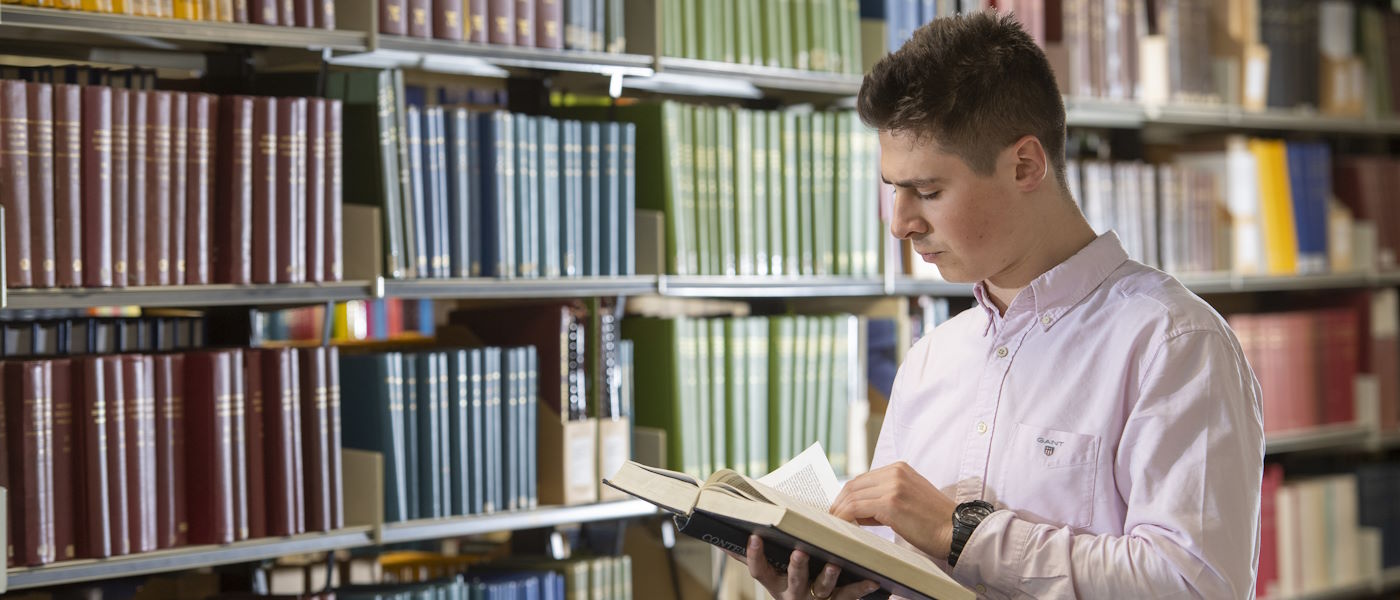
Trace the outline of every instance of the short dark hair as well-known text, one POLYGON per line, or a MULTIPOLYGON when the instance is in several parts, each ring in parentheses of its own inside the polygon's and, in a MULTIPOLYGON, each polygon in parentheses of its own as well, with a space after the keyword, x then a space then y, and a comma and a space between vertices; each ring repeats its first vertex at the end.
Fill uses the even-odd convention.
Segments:
POLYGON ((993 173, 997 154, 1025 135, 1035 135, 1046 151, 1060 183, 1064 187, 1065 108, 1054 74, 1044 53, 1010 14, 983 11, 947 18, 938 18, 919 28, 899 50, 880 59, 864 78, 856 104, 862 122, 879 130, 907 133, 931 139, 946 151, 958 156, 981 176, 993 173))

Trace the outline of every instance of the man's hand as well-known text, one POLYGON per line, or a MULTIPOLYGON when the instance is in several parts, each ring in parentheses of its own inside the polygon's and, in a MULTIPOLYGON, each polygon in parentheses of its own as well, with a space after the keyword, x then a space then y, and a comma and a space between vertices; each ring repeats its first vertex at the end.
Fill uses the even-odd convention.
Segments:
POLYGON ((746 562, 751 576, 761 584, 777 600, 855 600, 878 589, 878 585, 869 581, 850 584, 839 589, 835 587, 840 571, 835 565, 827 565, 809 587, 808 580, 808 555, 800 551, 795 551, 791 554, 786 576, 778 574, 764 558, 762 539, 752 534, 749 539, 746 562))
POLYGON ((846 484, 831 506, 831 513, 842 519, 866 526, 887 526, 921 551, 936 558, 946 559, 949 553, 952 539, 952 518, 956 504, 904 462, 896 462, 856 477, 846 484))

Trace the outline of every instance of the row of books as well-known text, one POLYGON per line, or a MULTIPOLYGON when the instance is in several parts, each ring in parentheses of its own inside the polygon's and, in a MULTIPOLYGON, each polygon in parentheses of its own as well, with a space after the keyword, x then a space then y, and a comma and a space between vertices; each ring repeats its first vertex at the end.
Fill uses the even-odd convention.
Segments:
POLYGON ((218 544, 253 538, 330 530, 343 526, 342 475, 340 459, 338 361, 334 347, 299 350, 232 350, 150 355, 111 355, 4 363, 5 406, 4 485, 9 491, 10 564, 35 566, 78 558, 102 558, 194 544, 218 544))
POLYGON ((860 74, 863 69, 861 54, 860 12, 858 3, 837 0, 751 0, 747 1, 657 0, 661 24, 661 51, 664 56, 832 73, 860 74))
POLYGON ((50 8, 147 17, 231 23, 248 23, 330 29, 335 29, 335 0, 5 0, 3 4, 22 4, 50 8))
POLYGON ((1228 319, 1263 391, 1263 425, 1266 433, 1305 429, 1327 424, 1351 423, 1357 420, 1357 377, 1361 372, 1361 345, 1370 340, 1360 332, 1360 319, 1353 307, 1319 310, 1231 315, 1228 319))
POLYGON ((387 273, 394 277, 427 278, 484 276, 514 278, 626 275, 635 274, 635 128, 626 125, 527 116, 498 111, 479 113, 459 107, 428 106, 422 88, 404 88, 399 70, 332 74, 328 95, 344 98, 347 105, 347 143, 371 149, 347 155, 347 185, 366 192, 361 199, 382 209, 387 273))
POLYGON ((386 522, 531 509, 538 505, 537 477, 538 359, 534 347, 492 347, 444 351, 350 355, 342 357, 344 446, 383 454, 384 462, 384 517, 386 522))
POLYGON ((514 46, 616 53, 626 52, 624 1, 620 0, 378 0, 380 34, 514 46))
POLYGON ((174 352, 202 349, 206 346, 208 324, 203 317, 184 311, 153 311, 149 314, 136 317, 108 316, 93 316, 77 311, 34 311, 33 315, 21 313, 0 323, 0 355, 9 358, 28 358, 96 354, 174 352))
POLYGON ((1262 488, 1261 517, 1261 544, 1256 590, 1265 598, 1293 597, 1320 593, 1373 580, 1386 568, 1400 565, 1400 519, 1391 494, 1400 493, 1400 465, 1393 463, 1359 465, 1352 472, 1304 477, 1285 481, 1283 467, 1276 464, 1266 465, 1262 488))
POLYGON ((338 342, 378 341, 409 338, 431 338, 434 334, 434 301, 426 299, 380 298, 380 299, 336 303, 331 309, 330 332, 326 331, 326 307, 319 305, 271 311, 259 311, 255 319, 254 339, 269 341, 304 342, 328 339, 338 342))
POLYGON ((791 458, 814 442, 822 442, 838 475, 848 471, 849 407, 857 394, 864 394, 863 374, 858 371, 858 318, 848 315, 819 317, 797 316, 708 319, 627 318, 622 323, 622 334, 636 345, 635 382, 638 394, 654 400, 636 405, 635 423, 666 430, 668 468, 702 477, 725 466, 741 473, 764 474, 791 458))
POLYGON ((665 212, 666 272, 679 275, 835 275, 872 276, 880 274, 881 227, 875 205, 878 172, 876 138, 850 111, 762 111, 664 102, 617 109, 618 118, 638 124, 638 144, 650 150, 637 155, 638 207, 665 212))
POLYGON ((313 98, 273 98, 158 91, 66 83, 55 84, 0 80, 0 128, 6 160, 0 163, 1 201, 5 209, 6 280, 12 288, 153 286, 218 283, 337 281, 341 278, 340 102, 313 98))

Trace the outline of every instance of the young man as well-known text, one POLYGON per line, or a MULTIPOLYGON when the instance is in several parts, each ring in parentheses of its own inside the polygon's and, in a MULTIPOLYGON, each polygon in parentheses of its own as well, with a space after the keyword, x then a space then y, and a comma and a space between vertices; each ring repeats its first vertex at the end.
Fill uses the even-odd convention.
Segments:
MULTIPOLYGON (((974 282, 977 305, 939 327, 913 347, 898 373, 870 472, 849 481, 831 509, 836 516, 865 525, 884 526, 982 596, 1047 598, 1252 597, 1258 551, 1259 494, 1264 447, 1258 385, 1231 330, 1216 312, 1170 276, 1128 259, 1115 234, 1094 235, 1068 192, 1064 168, 1065 110, 1045 55, 1010 17, 981 13, 935 21, 917 31, 901 50, 881 60, 866 77, 857 102, 862 119, 879 131, 882 175, 895 189, 891 231, 951 281, 974 282)), ((809 587, 805 555, 795 552, 786 578, 761 561, 761 540, 751 539, 749 570, 776 599, 855 599, 874 588, 864 582, 834 590, 835 569, 824 570, 809 587)))

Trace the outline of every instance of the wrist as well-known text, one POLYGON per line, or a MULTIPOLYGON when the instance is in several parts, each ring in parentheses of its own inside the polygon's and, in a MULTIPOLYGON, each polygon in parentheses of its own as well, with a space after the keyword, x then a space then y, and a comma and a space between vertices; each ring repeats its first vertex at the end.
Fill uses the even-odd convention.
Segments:
POLYGON ((952 533, 947 558, 950 567, 955 567, 966 545, 970 540, 975 530, 985 518, 991 515, 995 509, 991 504, 981 500, 975 500, 958 505, 955 509, 950 524, 950 529, 952 533))

